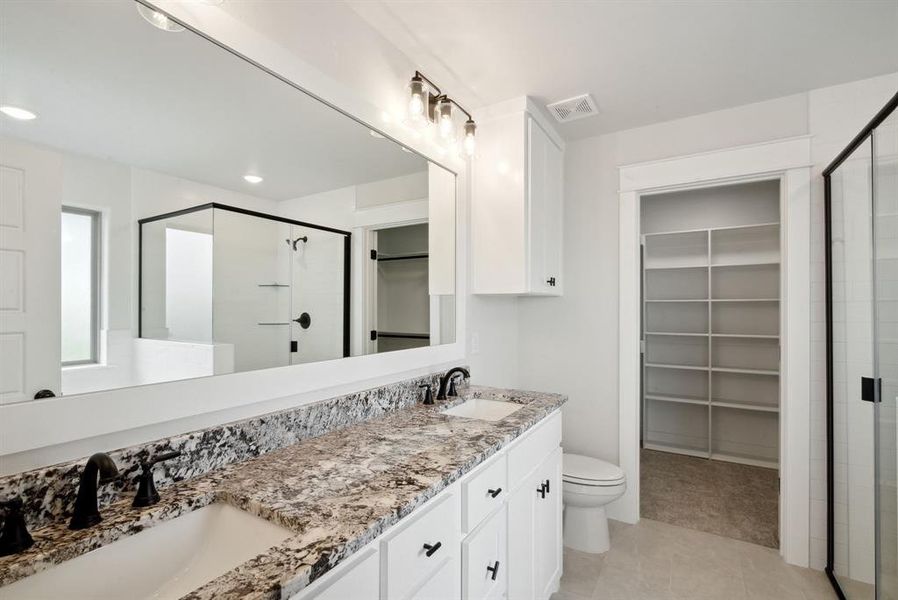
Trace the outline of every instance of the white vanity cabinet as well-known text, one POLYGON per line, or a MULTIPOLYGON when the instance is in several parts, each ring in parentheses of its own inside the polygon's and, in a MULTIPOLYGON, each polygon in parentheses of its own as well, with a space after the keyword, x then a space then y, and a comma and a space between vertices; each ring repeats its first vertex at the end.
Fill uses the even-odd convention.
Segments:
POLYGON ((563 141, 529 98, 521 98, 488 108, 478 113, 477 152, 472 164, 473 188, 471 207, 472 263, 472 292, 479 294, 561 295, 563 287, 562 266, 563 220, 563 141))
POLYGON ((297 600, 546 600, 558 589, 562 569, 561 438, 561 413, 557 410, 534 428, 430 500, 330 572, 291 598, 297 600))

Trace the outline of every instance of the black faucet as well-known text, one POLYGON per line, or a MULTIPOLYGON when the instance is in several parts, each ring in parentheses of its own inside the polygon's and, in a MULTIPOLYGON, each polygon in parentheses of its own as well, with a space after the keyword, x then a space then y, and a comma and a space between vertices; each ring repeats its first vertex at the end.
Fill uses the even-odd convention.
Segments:
POLYGON ((0 536, 0 556, 5 556, 21 552, 32 546, 34 542, 28 530, 22 513, 23 503, 20 498, 13 498, 7 501, 0 501, 0 508, 4 509, 6 514, 0 536))
POLYGON ((99 473, 101 483, 106 483, 115 479, 118 475, 118 469, 110 457, 104 453, 96 453, 89 458, 81 475, 78 493, 74 509, 74 513, 69 524, 69 529, 75 530, 88 528, 100 522, 101 518, 98 509, 97 486, 99 473))
POLYGON ((465 379, 469 379, 470 375, 469 371, 463 367, 458 366, 447 371, 441 379, 437 397, 438 400, 445 400, 449 396, 457 396, 453 379, 456 374, 462 374, 465 379))
POLYGON ((154 482, 152 467, 157 463, 181 456, 181 451, 174 451, 158 455, 147 461, 141 463, 142 475, 141 473, 138 491, 132 503, 132 507, 146 507, 158 503, 160 498, 154 482))

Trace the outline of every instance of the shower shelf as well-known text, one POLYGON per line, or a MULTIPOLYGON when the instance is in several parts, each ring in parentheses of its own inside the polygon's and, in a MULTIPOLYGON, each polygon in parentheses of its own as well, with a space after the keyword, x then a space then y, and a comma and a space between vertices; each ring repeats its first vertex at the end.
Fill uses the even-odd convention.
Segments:
POLYGON ((257 325, 262 326, 275 326, 290 325, 290 323, 288 322, 258 322, 257 325))
POLYGON ((413 333, 399 332, 377 331, 376 334, 376 338, 394 338, 417 339, 430 339, 430 335, 426 333, 413 333))
POLYGON ((283 288, 288 288, 291 286, 288 284, 271 283, 269 284, 258 284, 258 287, 283 288))

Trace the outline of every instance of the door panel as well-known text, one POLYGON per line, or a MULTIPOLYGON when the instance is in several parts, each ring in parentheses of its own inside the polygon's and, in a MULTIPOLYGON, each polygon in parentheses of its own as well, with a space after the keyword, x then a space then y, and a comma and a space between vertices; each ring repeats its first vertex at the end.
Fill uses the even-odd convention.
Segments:
POLYGON ((539 484, 546 484, 546 494, 537 496, 534 505, 534 569, 537 598, 549 598, 553 590, 555 580, 561 573, 561 511, 562 491, 561 476, 562 450, 559 448, 552 454, 538 471, 540 473, 539 484))
POLYGON ((60 316, 60 217, 63 171, 62 159, 56 154, 4 140, 0 168, 0 366, 0 404, 31 400, 37 391, 44 389, 60 394, 60 330, 58 325, 60 316))

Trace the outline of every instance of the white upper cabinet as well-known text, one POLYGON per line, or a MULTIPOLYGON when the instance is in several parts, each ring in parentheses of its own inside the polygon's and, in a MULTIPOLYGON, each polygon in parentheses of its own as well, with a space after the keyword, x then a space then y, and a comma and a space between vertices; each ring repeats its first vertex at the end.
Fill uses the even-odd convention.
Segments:
POLYGON ((482 111, 478 116, 477 155, 473 163, 473 189, 471 215, 472 243, 472 292, 479 294, 562 295, 563 284, 562 269, 563 205, 563 141, 528 99, 520 98, 482 111))

